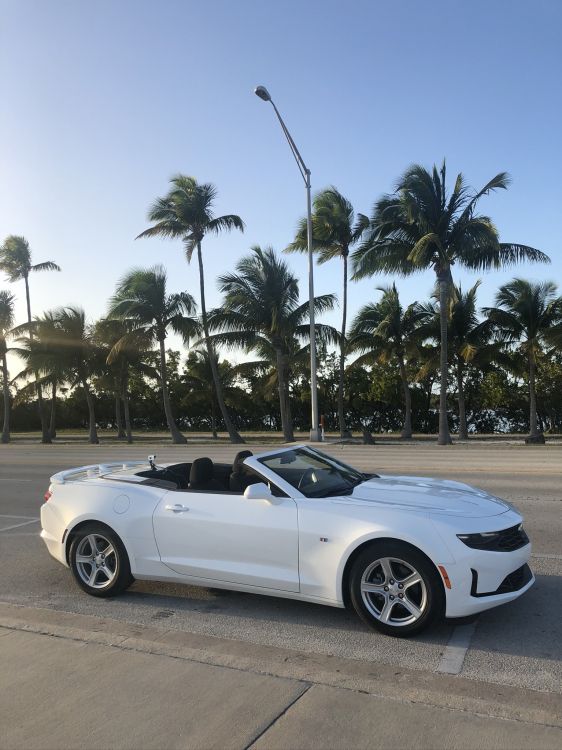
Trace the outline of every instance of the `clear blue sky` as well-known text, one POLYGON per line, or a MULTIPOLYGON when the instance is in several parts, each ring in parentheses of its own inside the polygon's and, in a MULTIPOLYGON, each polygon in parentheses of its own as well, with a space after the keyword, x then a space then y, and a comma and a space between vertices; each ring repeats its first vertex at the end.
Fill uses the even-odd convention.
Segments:
MULTIPOLYGON (((63 266, 62 274, 39 274, 32 279, 33 313, 61 304, 82 304, 91 319, 103 314, 116 280, 131 266, 163 262, 169 270, 170 290, 187 289, 197 297, 196 265, 186 266, 179 241, 133 240, 147 225, 146 210, 154 198, 165 193, 169 177, 180 170, 219 188, 218 212, 241 214, 247 231, 205 241, 209 303, 217 304, 216 275, 229 269, 253 243, 284 248, 305 208, 304 187, 270 106, 253 96, 254 85, 264 83, 272 93, 312 171, 313 188, 334 184, 365 214, 382 192, 389 191, 402 170, 414 161, 430 166, 446 156, 451 177, 462 170, 470 184, 479 187, 500 170, 510 171, 514 182, 509 190, 483 200, 481 208, 496 221, 502 239, 530 244, 550 254, 554 264, 486 275, 480 296, 481 304, 491 303, 495 287, 516 273, 534 278, 551 278, 562 285, 562 152, 561 148, 562 4, 557 0, 439 0, 295 1, 231 0, 0 0, 0 240, 10 233, 22 234, 30 240, 36 262, 51 259, 63 266)), ((398 281, 405 303, 428 295, 434 282, 430 274, 398 281)), ((335 261, 316 270, 316 293, 340 291, 340 264, 335 261)), ((372 279, 351 285, 351 313, 375 296, 374 287, 385 279, 372 279)), ((301 291, 306 294, 306 258, 287 256, 302 278, 301 291)), ((18 286, 18 319, 24 318, 23 289, 18 286)), ((478 277, 456 273, 466 284, 478 277)), ((328 319, 337 324, 339 312, 328 319)))

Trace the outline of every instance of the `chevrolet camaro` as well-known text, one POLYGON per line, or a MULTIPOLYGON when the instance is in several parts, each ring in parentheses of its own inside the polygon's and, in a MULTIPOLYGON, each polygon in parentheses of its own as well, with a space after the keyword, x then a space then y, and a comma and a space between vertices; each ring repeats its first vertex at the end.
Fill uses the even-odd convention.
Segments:
POLYGON ((465 617, 515 599, 529 589, 535 580, 528 564, 532 547, 522 527, 522 517, 510 504, 486 492, 455 481, 362 472, 313 447, 295 446, 256 454, 242 450, 231 464, 219 464, 204 456, 191 462, 158 465, 153 455, 146 461, 85 466, 56 473, 52 478, 41 509, 42 537, 51 555, 70 569, 77 583, 86 593, 99 597, 114 596, 124 591, 135 579, 178 582, 297 599, 338 607, 350 606, 369 625, 385 633, 400 636, 415 635, 438 617, 465 617))

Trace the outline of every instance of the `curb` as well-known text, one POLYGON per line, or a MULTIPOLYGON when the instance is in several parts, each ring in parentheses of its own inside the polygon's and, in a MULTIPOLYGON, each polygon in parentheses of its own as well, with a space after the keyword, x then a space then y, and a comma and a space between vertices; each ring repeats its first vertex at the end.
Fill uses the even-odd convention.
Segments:
POLYGON ((387 699, 462 711, 486 717, 516 720, 562 728, 562 695, 476 681, 461 677, 400 668, 390 665, 369 663, 326 655, 309 654, 283 648, 257 645, 177 630, 161 629, 104 618, 0 602, 0 627, 10 630, 27 632, 185 660, 260 674, 361 692, 387 699))

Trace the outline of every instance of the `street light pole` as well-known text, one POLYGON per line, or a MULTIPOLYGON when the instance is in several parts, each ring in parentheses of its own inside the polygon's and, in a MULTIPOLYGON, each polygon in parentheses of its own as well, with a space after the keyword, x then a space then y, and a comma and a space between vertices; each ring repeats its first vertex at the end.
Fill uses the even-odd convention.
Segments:
POLYGON ((269 101, 272 105, 292 152, 306 187, 307 197, 307 238, 309 282, 309 308, 310 330, 310 358, 311 420, 310 441, 321 441, 318 418, 318 404, 316 358, 315 316, 314 305, 314 271, 312 225, 311 186, 311 173, 305 164, 280 114, 267 89, 263 86, 257 86, 254 93, 264 101, 269 101))

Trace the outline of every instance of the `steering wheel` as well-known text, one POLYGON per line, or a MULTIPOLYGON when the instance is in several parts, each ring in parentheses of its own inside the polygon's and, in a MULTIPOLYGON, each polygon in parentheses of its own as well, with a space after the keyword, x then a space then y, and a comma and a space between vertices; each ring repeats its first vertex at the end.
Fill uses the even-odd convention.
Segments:
POLYGON ((318 479, 313 468, 308 468, 302 475, 298 483, 297 489, 301 490, 301 486, 313 483, 317 483, 318 479))

